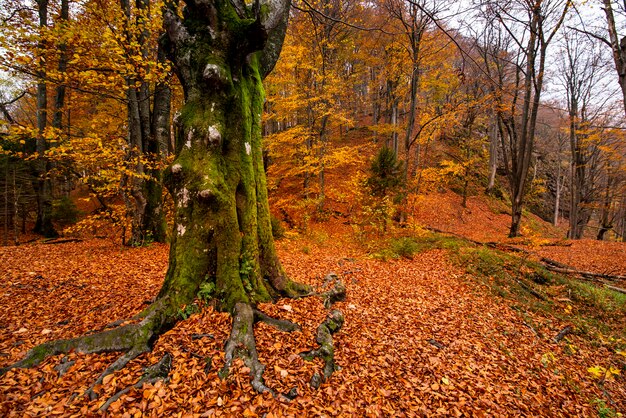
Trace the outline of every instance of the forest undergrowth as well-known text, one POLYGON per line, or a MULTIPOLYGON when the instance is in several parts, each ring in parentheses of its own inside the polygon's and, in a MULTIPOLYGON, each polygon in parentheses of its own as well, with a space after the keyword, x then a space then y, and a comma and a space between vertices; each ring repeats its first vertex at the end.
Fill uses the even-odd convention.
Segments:
MULTIPOLYGON (((299 322, 303 331, 286 334, 260 323, 256 332, 260 360, 268 366, 265 375, 267 385, 285 394, 295 387, 298 395, 291 401, 257 393, 250 387, 247 367, 237 363, 228 379, 220 380, 217 374, 223 363, 223 343, 228 337, 230 316, 205 305, 163 336, 152 351, 131 362, 127 368, 108 377, 98 389, 102 396, 94 402, 82 394, 116 355, 83 355, 53 356, 34 369, 10 370, 0 380, 0 416, 82 416, 94 414, 107 398, 138 381, 144 367, 154 364, 168 351, 172 356, 172 369, 168 379, 131 390, 110 406, 109 413, 116 416, 342 416, 486 416, 509 415, 548 416, 618 416, 626 412, 626 337, 623 330, 626 307, 623 296, 587 283, 547 273, 527 258, 439 235, 411 239, 418 245, 409 252, 381 260, 352 241, 335 235, 330 227, 304 235, 290 234, 278 243, 281 260, 293 279, 317 286, 331 270, 345 281, 348 298, 337 304, 345 314, 345 326, 335 337, 335 357, 340 369, 316 391, 308 385, 312 375, 323 367, 321 361, 307 363, 297 354, 313 348, 315 331, 326 312, 318 298, 286 301, 260 306, 266 313, 299 322)), ((0 366, 19 360, 28 349, 41 342, 102 330, 108 323, 130 317, 156 296, 167 266, 167 246, 154 244, 143 248, 122 248, 105 238, 51 245, 37 243, 0 249, 0 264, 6 267, 0 280, 0 366)), ((556 259, 590 259, 609 256, 612 243, 597 243, 608 250, 588 251, 589 246, 540 247, 542 254, 551 251, 556 259)), ((626 261, 618 249, 610 265, 623 275, 626 261)))

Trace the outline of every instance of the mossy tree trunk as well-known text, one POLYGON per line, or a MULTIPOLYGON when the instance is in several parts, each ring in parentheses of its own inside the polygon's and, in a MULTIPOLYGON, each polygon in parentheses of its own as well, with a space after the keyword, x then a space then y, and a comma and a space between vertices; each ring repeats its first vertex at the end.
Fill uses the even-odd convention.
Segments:
MULTIPOLYGON (((164 173, 164 181, 174 199, 176 211, 169 265, 163 286, 154 303, 136 316, 137 322, 97 334, 45 343, 30 350, 24 359, 0 371, 36 365, 48 356, 74 350, 85 353, 120 351, 124 353, 94 383, 87 393, 95 397, 93 389, 107 375, 123 367, 134 358, 150 349, 158 336, 173 326, 180 318, 181 309, 190 304, 202 289, 203 297, 212 292, 219 308, 233 315, 232 331, 225 347, 225 364, 220 375, 226 375, 235 355, 242 357, 251 371, 252 386, 259 391, 271 391, 262 381, 264 367, 258 360, 253 329, 256 322, 262 321, 288 332, 300 329, 296 324, 268 317, 256 308, 256 302, 269 301, 279 296, 298 297, 312 294, 311 289, 288 279, 278 259, 273 242, 261 143, 261 116, 264 98, 262 80, 273 67, 282 47, 290 5, 288 0, 279 0, 248 5, 236 0, 218 0, 209 3, 204 0, 188 0, 181 19, 177 10, 167 8, 164 13, 169 54, 185 92, 185 105, 176 119, 176 158, 164 173)), ((321 295, 334 302, 345 297, 345 288, 336 284, 334 289, 321 295)))
POLYGON ((169 45, 169 55, 184 90, 185 104, 176 121, 176 158, 164 175, 165 183, 174 199, 176 208, 174 237, 171 244, 170 267, 161 294, 196 292, 203 282, 214 283, 217 297, 224 309, 232 311, 237 303, 254 303, 268 300, 275 295, 296 296, 307 291, 288 280, 277 258, 272 236, 261 140, 261 117, 264 99, 262 80, 273 66, 279 54, 284 36, 289 5, 287 1, 249 5, 235 1, 217 1, 209 3, 198 0, 186 2, 182 20, 173 10, 166 10, 165 19, 169 45))

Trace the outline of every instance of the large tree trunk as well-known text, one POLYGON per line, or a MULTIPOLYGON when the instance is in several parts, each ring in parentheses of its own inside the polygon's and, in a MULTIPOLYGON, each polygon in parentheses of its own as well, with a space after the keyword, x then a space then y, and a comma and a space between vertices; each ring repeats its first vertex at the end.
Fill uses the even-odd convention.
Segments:
MULTIPOLYGON (((273 68, 281 49, 288 17, 289 1, 280 0, 257 7, 231 1, 210 3, 189 0, 181 20, 176 10, 165 10, 165 22, 170 42, 170 55, 184 89, 185 103, 177 123, 176 159, 164 174, 164 180, 174 199, 176 211, 169 266, 164 283, 155 302, 138 315, 139 322, 106 331, 69 340, 52 341, 33 348, 24 359, 0 371, 36 365, 48 356, 74 350, 85 353, 120 351, 125 353, 103 372, 87 393, 95 395, 93 389, 109 374, 124 367, 129 361, 151 348, 156 338, 179 320, 181 309, 192 302, 200 290, 214 297, 217 307, 230 312, 233 317, 232 331, 225 348, 225 364, 219 376, 226 375, 235 355, 242 357, 249 368, 253 387, 259 391, 273 391, 264 385, 262 377, 264 366, 258 361, 253 330, 255 322, 262 321, 288 332, 299 329, 296 324, 271 318, 256 309, 255 304, 278 296, 295 297, 311 294, 311 289, 288 279, 277 257, 273 241, 261 145, 261 114, 264 97, 261 79, 273 68)), ((325 337, 316 339, 322 347, 315 352, 326 362, 324 378, 335 369, 331 334, 341 327, 344 318, 339 311, 332 311, 332 321, 323 323, 325 337)), ((345 287, 337 280, 333 289, 324 293, 326 307, 345 297, 345 287)))
POLYGON ((221 308, 233 312, 237 303, 253 303, 270 300, 273 295, 298 296, 308 292, 308 288, 296 284, 288 279, 277 257, 271 233, 270 215, 262 153, 261 120, 264 98, 262 79, 273 67, 281 50, 286 27, 289 2, 281 0, 268 4, 269 11, 245 5, 241 2, 219 2, 208 4, 199 0, 189 1, 182 20, 171 10, 166 11, 165 18, 170 44, 170 56, 184 90, 185 103, 176 124, 176 159, 165 172, 165 183, 174 199, 176 209, 174 231, 170 254, 170 265, 160 297, 193 296, 202 283, 214 283, 221 308))

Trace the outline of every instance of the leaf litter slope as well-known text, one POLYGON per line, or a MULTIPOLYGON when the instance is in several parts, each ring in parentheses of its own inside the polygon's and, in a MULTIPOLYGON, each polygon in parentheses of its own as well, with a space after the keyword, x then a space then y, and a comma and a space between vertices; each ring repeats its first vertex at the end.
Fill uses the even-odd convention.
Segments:
MULTIPOLYGON (((216 374, 223 361, 223 344, 229 333, 229 316, 208 308, 176 326, 159 340, 152 353, 144 355, 110 378, 100 387, 101 399, 91 402, 81 395, 116 355, 69 355, 68 361, 76 361, 61 378, 55 369, 62 356, 53 357, 34 370, 12 370, 0 379, 0 416, 94 415, 102 401, 139 379, 142 368, 157 361, 166 350, 174 355, 170 381, 132 390, 109 408, 112 415, 144 413, 149 416, 185 415, 194 416, 346 416, 482 416, 511 415, 544 416, 591 416, 596 413, 591 401, 606 396, 586 368, 605 364, 612 353, 602 344, 591 345, 578 336, 571 336, 571 348, 550 340, 565 324, 554 318, 520 313, 448 263, 445 252, 437 250, 418 255, 414 260, 382 262, 367 259, 359 251, 335 238, 321 242, 296 239, 279 243, 281 257, 288 272, 297 280, 317 285, 330 270, 342 275, 348 289, 348 300, 336 304, 346 315, 345 327, 336 336, 336 360, 342 368, 316 392, 307 385, 312 374, 322 368, 321 363, 305 363, 296 353, 314 348, 315 329, 326 313, 318 299, 289 300, 262 306, 264 311, 301 323, 303 331, 285 335, 260 323, 257 330, 259 357, 267 367, 266 384, 285 393, 295 386, 300 394, 292 403, 253 393, 244 367, 240 364, 224 382, 216 374), (533 324, 545 331, 539 338, 527 324, 533 324)), ((109 323, 130 317, 157 293, 167 265, 167 247, 155 245, 147 248, 122 249, 102 239, 76 243, 0 248, 0 263, 4 268, 0 284, 0 366, 12 363, 37 343, 100 329, 109 323)), ((604 383, 604 389, 622 412, 626 399, 623 376, 604 383)))

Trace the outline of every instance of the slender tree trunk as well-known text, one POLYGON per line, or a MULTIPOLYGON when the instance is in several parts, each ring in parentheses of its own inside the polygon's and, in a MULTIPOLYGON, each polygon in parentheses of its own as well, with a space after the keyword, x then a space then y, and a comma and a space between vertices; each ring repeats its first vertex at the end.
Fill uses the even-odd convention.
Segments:
MULTIPOLYGON (((42 235, 46 237, 55 237, 59 235, 52 224, 52 211, 53 207, 52 202, 52 183, 48 176, 49 168, 49 163, 45 155, 48 148, 47 140, 45 137, 45 132, 47 125, 47 108, 46 63, 45 56, 46 45, 44 41, 40 40, 38 45, 39 63, 37 89, 37 125, 38 133, 36 141, 36 149, 38 156, 34 163, 34 169, 36 177, 34 183, 37 205, 37 217, 34 232, 42 235)), ((48 0, 37 0, 39 20, 39 27, 42 32, 47 28, 48 22, 48 0)))
MULTIPOLYGON (((150 122, 155 117, 151 113, 150 104, 151 92, 148 84, 141 76, 127 77, 127 103, 129 134, 128 140, 129 144, 128 163, 132 168, 133 174, 126 176, 123 182, 126 206, 131 222, 129 245, 140 245, 147 240, 164 242, 166 237, 164 215, 162 211, 162 193, 159 170, 146 168, 142 160, 148 159, 156 166, 160 157, 159 146, 154 123, 160 123, 162 128, 163 120, 150 122), (146 174, 152 178, 146 179, 146 174)), ((136 39, 140 53, 144 61, 149 60, 148 41, 148 34, 145 20, 150 18, 148 10, 150 3, 146 0, 136 0, 138 15, 133 21, 129 0, 120 0, 120 4, 126 15, 126 25, 135 24, 139 30, 136 39)), ((169 111, 169 105, 164 105, 156 102, 156 98, 163 100, 169 100, 169 96, 163 94, 162 88, 160 94, 155 97, 155 109, 160 112, 169 111)), ((129 39, 135 39, 132 31, 129 28, 126 32, 129 39)), ((169 115, 159 115, 161 116, 169 119, 169 115)))
POLYGON ((413 57, 413 62, 409 90, 409 109, 407 123, 404 140, 405 157, 404 172, 404 180, 407 181, 410 168, 410 150, 413 136, 413 132, 415 125, 417 98, 417 94, 419 82, 419 69, 417 61, 417 52, 414 50, 413 57))
POLYGON ((396 155, 398 155, 399 149, 398 133, 396 129, 398 124, 398 112, 399 100, 396 96, 395 91, 397 83, 391 80, 387 80, 387 92, 388 114, 388 122, 392 127, 393 131, 389 139, 388 147, 393 150, 396 155))
MULTIPOLYGON (((149 138, 146 145, 148 156, 155 166, 168 155, 169 151, 170 136, 171 90, 166 80, 155 86, 149 138)), ((146 182, 146 207, 145 211, 143 229, 155 242, 165 242, 167 237, 165 216, 163 208, 163 194, 161 170, 157 168, 149 170, 151 179, 146 182)), ((165 63, 166 58, 164 50, 160 42, 157 53, 157 61, 165 63)))
POLYGON ((9 211, 9 191, 8 186, 9 178, 8 180, 9 174, 9 158, 10 157, 6 156, 5 161, 6 161, 5 172, 5 190, 4 196, 5 200, 4 217, 4 238, 3 245, 6 246, 8 245, 9 215, 8 217, 9 211))
MULTIPOLYGON (((52 126, 61 133, 63 126, 63 114, 65 102, 66 86, 64 82, 62 82, 57 85, 55 94, 54 113, 52 121, 52 126)), ((57 68, 59 73, 63 76, 67 70, 68 61, 67 46, 66 42, 62 42, 58 45, 59 53, 59 60, 57 68)), ((61 0, 60 20, 59 24, 66 25, 69 19, 69 0, 61 0)))
POLYGON ((622 97, 625 114, 626 114, 626 37, 619 38, 615 21, 611 0, 603 0, 605 14, 607 21, 607 27, 616 71, 618 76, 618 80, 622 93, 622 97))
POLYGON ((497 116, 493 115, 491 119, 491 123, 489 127, 489 171, 488 184, 485 191, 486 194, 491 194, 495 187, 495 181, 497 172, 499 140, 498 137, 498 127, 497 116))
POLYGON ((559 162, 557 169, 556 185, 555 196, 555 200, 553 216, 553 225, 558 226, 560 206, 560 201, 562 190, 563 180, 561 180, 561 167, 559 162))
POLYGON ((22 194, 18 192, 16 181, 16 168, 14 165, 13 170, 13 221, 13 227, 14 245, 19 245, 18 223, 19 207, 19 202, 20 194, 22 194))
POLYGON ((321 212, 324 210, 325 198, 325 165, 328 137, 328 120, 329 118, 326 114, 322 119, 320 131, 320 148, 318 157, 319 161, 319 170, 318 181, 319 189, 317 210, 321 212))
POLYGON ((612 199, 612 195, 611 191, 613 186, 609 171, 609 165, 610 164, 606 163, 607 168, 606 181, 601 211, 600 220, 600 227, 596 239, 599 240, 604 240, 606 233, 613 229, 613 224, 611 214, 612 199))

